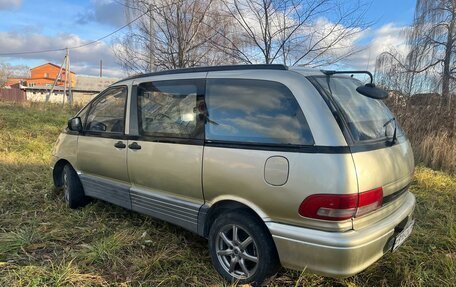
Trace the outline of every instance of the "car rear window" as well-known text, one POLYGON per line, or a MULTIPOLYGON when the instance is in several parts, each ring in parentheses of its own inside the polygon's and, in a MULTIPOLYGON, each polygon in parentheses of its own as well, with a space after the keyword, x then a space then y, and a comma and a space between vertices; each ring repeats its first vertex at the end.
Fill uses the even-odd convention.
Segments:
MULTIPOLYGON (((364 84, 360 81, 354 78, 330 76, 317 76, 311 77, 322 91, 334 100, 339 108, 346 123, 355 142, 383 140, 392 134, 391 130, 394 128, 395 122, 390 120, 394 117, 383 101, 364 96, 356 91, 356 88, 364 84)), ((397 130, 399 135, 400 129, 397 130)))

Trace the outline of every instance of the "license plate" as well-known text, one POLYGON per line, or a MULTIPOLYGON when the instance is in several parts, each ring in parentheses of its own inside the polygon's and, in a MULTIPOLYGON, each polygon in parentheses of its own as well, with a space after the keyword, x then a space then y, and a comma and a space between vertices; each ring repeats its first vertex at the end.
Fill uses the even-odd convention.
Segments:
POLYGON ((402 245, 405 240, 411 235, 415 221, 413 219, 403 231, 396 236, 395 241, 393 246, 392 251, 394 251, 401 245, 402 245))

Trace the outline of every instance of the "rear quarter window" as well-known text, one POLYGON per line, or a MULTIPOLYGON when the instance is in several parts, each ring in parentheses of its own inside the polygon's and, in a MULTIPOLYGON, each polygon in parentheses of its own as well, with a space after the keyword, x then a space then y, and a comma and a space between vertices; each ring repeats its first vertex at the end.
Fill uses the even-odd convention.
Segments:
POLYGON ((312 135, 303 113, 293 94, 285 85, 277 82, 258 80, 236 79, 208 79, 207 83, 206 96, 207 112, 206 129, 206 138, 210 140, 267 144, 306 145, 314 145, 312 135))

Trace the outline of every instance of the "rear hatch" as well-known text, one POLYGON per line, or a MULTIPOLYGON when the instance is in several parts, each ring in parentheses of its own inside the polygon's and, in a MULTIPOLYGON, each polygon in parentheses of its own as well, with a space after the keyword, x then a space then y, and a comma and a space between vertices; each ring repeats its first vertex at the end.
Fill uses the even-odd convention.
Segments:
POLYGON ((363 216, 365 218, 354 218, 354 229, 359 228, 374 221, 380 220, 395 211, 401 204, 413 176, 414 162, 412 150, 409 142, 391 112, 382 101, 364 96, 357 92, 356 88, 362 85, 360 81, 350 77, 336 76, 314 76, 308 78, 319 90, 327 102, 340 126, 350 147, 357 174, 359 193, 379 188, 383 189, 383 198, 382 207, 371 213, 363 216))

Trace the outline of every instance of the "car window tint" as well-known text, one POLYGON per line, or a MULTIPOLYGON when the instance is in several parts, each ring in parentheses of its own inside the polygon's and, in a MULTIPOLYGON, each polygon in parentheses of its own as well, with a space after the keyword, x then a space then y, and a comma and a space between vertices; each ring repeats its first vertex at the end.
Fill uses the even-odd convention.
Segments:
POLYGON ((273 144, 313 145, 313 139, 303 113, 299 105, 290 90, 282 84, 276 82, 260 80, 234 79, 210 79, 207 83, 206 100, 208 112, 206 127, 206 137, 210 140, 216 140, 273 144))
POLYGON ((198 99, 198 95, 202 94, 201 87, 204 87, 200 81, 187 81, 167 81, 143 83, 139 86, 138 93, 138 108, 140 132, 144 135, 173 137, 186 138, 195 138, 199 137, 201 128, 198 122, 198 99))
POLYGON ((125 111, 125 107, 127 95, 127 89, 124 87, 116 87, 108 90, 91 104, 91 108, 86 121, 86 131, 106 132, 115 133, 124 133, 125 111))
MULTIPOLYGON (((387 138, 387 135, 392 135, 393 133, 395 122, 389 120, 394 117, 383 101, 367 97, 359 93, 356 89, 364 84, 359 80, 347 77, 313 77, 324 92, 335 100, 343 114, 344 118, 348 125, 352 136, 355 142, 378 140, 383 140, 387 138)), ((403 135, 402 131, 398 126, 397 135, 403 135)))

